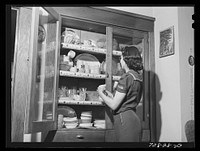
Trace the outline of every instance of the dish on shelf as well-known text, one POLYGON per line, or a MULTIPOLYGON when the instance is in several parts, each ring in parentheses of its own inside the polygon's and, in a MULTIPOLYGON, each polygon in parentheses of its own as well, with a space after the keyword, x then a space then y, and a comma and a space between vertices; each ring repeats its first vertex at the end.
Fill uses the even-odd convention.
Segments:
POLYGON ((86 101, 99 101, 99 96, 98 92, 94 91, 87 91, 86 94, 87 92, 86 101))
POLYGON ((83 69, 83 73, 85 72, 93 74, 100 74, 100 63, 96 57, 92 55, 87 53, 84 53, 79 55, 75 58, 74 63, 75 61, 78 69, 80 69, 78 70, 83 69))
POLYGON ((65 30, 62 34, 62 41, 65 43, 73 43, 71 44, 78 43, 80 39, 80 38, 77 33, 73 30, 71 29, 65 28, 65 30))
POLYGON ((84 127, 89 127, 93 126, 93 123, 80 123, 79 126, 84 127))
POLYGON ((72 118, 66 117, 68 118, 64 117, 63 120, 64 127, 68 129, 76 128, 78 125, 78 119, 76 117, 72 118))
POLYGON ((95 119, 93 123, 96 124, 105 124, 105 120, 97 119, 95 119))
POLYGON ((75 110, 69 107, 65 106, 66 107, 58 107, 57 112, 58 115, 61 114, 65 117, 76 118, 77 118, 77 114, 76 114, 75 110))
POLYGON ((80 123, 78 127, 78 128, 91 129, 96 129, 93 125, 93 123, 80 123))
POLYGON ((78 123, 72 124, 67 124, 69 123, 65 124, 65 128, 69 129, 73 129, 77 127, 78 125, 78 123))
MULTIPOLYGON (((104 38, 100 38, 102 39, 97 40, 97 47, 102 48, 106 48, 106 39, 104 38)), ((113 39, 113 47, 112 45, 113 50, 118 50, 119 49, 119 45, 116 39, 113 39)))
POLYGON ((62 63, 60 65, 60 70, 69 71, 70 71, 70 70, 72 66, 68 64, 64 63, 66 64, 62 63))
POLYGON ((88 61, 99 62, 99 61, 95 56, 88 53, 84 53, 80 54, 77 56, 76 57, 74 60, 76 62, 79 60, 88 61))
POLYGON ((92 111, 84 111, 81 113, 81 116, 85 117, 83 116, 90 117, 92 116, 92 111))
POLYGON ((70 122, 68 123, 75 124, 73 123, 78 122, 78 119, 75 117, 64 117, 63 120, 65 122, 70 122))

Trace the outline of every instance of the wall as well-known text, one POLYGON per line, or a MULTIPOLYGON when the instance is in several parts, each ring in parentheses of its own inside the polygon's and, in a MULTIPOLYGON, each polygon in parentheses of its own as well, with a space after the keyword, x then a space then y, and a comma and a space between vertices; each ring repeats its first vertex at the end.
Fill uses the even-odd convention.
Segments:
MULTIPOLYGON (((157 107, 161 112, 157 112, 157 117, 156 118, 162 120, 157 122, 157 128, 160 129, 160 133, 157 133, 157 139, 161 142, 181 142, 181 103, 180 88, 180 84, 179 53, 179 48, 178 25, 178 7, 156 7, 153 9, 153 13, 156 20, 154 29, 155 31, 155 51, 156 73, 158 76, 160 83, 160 87, 162 94, 162 99, 158 102, 157 107), (159 37, 160 31, 164 30, 174 25, 175 45, 175 54, 167 57, 159 58, 159 47, 160 41, 159 43, 160 38, 159 37)), ((159 92, 159 90, 156 91, 159 92)))
POLYGON ((178 14, 179 18, 178 18, 179 38, 179 46, 180 54, 179 52, 180 64, 180 75, 184 75, 185 76, 180 76, 181 98, 181 112, 183 116, 181 117, 182 127, 182 141, 186 142, 186 138, 184 130, 185 123, 189 120, 194 119, 194 70, 194 66, 190 66, 188 62, 188 58, 190 55, 194 55, 194 31, 192 27, 193 19, 192 21, 192 16, 194 13, 194 9, 191 7, 180 7, 182 8, 178 8, 178 14))
POLYGON ((109 7, 112 8, 148 16, 155 17, 155 25, 154 29, 155 35, 155 68, 156 74, 158 78, 156 82, 157 86, 157 112, 157 141, 164 142, 164 141, 169 142, 185 142, 186 140, 184 128, 186 121, 193 118, 194 114, 193 107, 194 109, 194 85, 191 85, 192 82, 194 84, 193 73, 192 75, 194 69, 188 65, 187 61, 189 54, 194 54, 194 32, 191 27, 192 20, 191 16, 194 12, 194 9, 191 7, 183 8, 185 7, 109 7), (175 35, 175 54, 164 58, 159 58, 159 33, 163 30, 174 25, 175 35))

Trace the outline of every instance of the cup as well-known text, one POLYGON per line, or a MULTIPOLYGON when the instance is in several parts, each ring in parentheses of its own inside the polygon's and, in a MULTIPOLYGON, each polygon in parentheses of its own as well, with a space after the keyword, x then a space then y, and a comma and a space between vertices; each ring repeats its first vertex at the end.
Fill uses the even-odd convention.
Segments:
POLYGON ((77 69, 75 65, 74 67, 72 67, 70 68, 70 72, 77 72, 77 69))
POLYGON ((74 98, 74 96, 73 89, 68 89, 68 97, 73 100, 74 98))
POLYGON ((79 92, 80 98, 81 101, 85 101, 86 97, 86 92, 87 88, 79 88, 79 92))
POLYGON ((90 69, 88 64, 85 64, 85 73, 90 73, 90 69))

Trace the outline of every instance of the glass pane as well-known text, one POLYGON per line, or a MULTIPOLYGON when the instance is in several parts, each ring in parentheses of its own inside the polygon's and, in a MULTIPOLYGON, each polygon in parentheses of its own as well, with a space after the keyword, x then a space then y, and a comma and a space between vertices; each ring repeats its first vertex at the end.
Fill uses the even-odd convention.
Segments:
MULTIPOLYGON (((140 31, 136 30, 132 30, 121 28, 117 28, 113 28, 113 52, 114 50, 122 52, 125 46, 135 46, 140 52, 143 59, 143 67, 144 65, 144 56, 145 42, 144 38, 145 32, 140 31)), ((121 76, 121 75, 125 73, 125 71, 121 68, 120 61, 120 56, 118 55, 114 55, 113 53, 113 63, 112 67, 113 71, 113 75, 121 76)), ((144 95, 143 93, 140 102, 137 107, 137 114, 142 121, 143 118, 144 108, 143 104, 144 100, 143 101, 144 95)), ((140 70, 141 74, 143 74, 143 79, 144 81, 144 77, 143 70, 140 70)))
MULTIPOLYGON (((115 27, 113 29, 113 50, 122 52, 124 47, 129 46, 134 46, 139 49, 140 52, 144 62, 143 54, 144 52, 144 32, 136 30, 131 30, 123 28, 119 28, 115 27)), ((121 69, 119 55, 114 55, 113 53, 113 66, 115 66, 111 68, 113 68, 113 75, 116 75, 120 76, 125 72, 121 69)), ((141 72, 143 72, 142 69, 141 72)))
POLYGON ((50 14, 46 12, 43 8, 40 8, 39 17, 38 39, 37 56, 37 67, 36 72, 37 76, 36 85, 35 106, 36 111, 35 109, 34 119, 35 121, 48 120, 53 120, 54 118, 53 113, 55 93, 55 79, 56 81, 55 74, 56 63, 55 65, 56 58, 55 60, 56 54, 56 20, 53 19, 50 14))

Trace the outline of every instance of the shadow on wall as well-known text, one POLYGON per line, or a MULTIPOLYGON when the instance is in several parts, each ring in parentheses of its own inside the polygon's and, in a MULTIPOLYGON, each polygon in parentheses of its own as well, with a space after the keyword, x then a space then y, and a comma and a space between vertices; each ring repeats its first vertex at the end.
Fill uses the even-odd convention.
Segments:
MULTIPOLYGON (((155 73, 151 71, 144 71, 145 73, 148 77, 149 78, 147 79, 152 81, 149 81, 149 92, 145 92, 149 94, 150 94, 150 91, 152 91, 151 99, 148 100, 153 101, 148 105, 151 105, 150 114, 152 118, 149 120, 152 120, 150 124, 151 133, 151 141, 153 141, 158 142, 160 138, 162 122, 161 118, 161 114, 160 101, 162 97, 162 95, 160 83, 159 79, 156 73, 155 73), (155 87, 153 87, 153 82, 155 82, 155 87), (150 77, 151 74, 152 79, 150 77)), ((145 119, 144 114, 144 108, 143 103, 141 104, 139 104, 136 111, 137 114, 142 121, 145 119)), ((142 99, 141 101, 143 101, 142 99)), ((149 139, 146 140, 149 140, 150 138, 149 139)))
POLYGON ((161 88, 160 81, 157 74, 151 71, 150 70, 150 74, 152 74, 155 79, 154 78, 155 84, 155 99, 151 99, 152 101, 152 108, 154 113, 153 116, 154 114, 153 118, 154 116, 153 122, 154 126, 153 126, 155 137, 155 141, 158 142, 159 142, 160 137, 161 133, 162 122, 161 115, 161 111, 160 102, 162 97, 162 93, 161 88))

